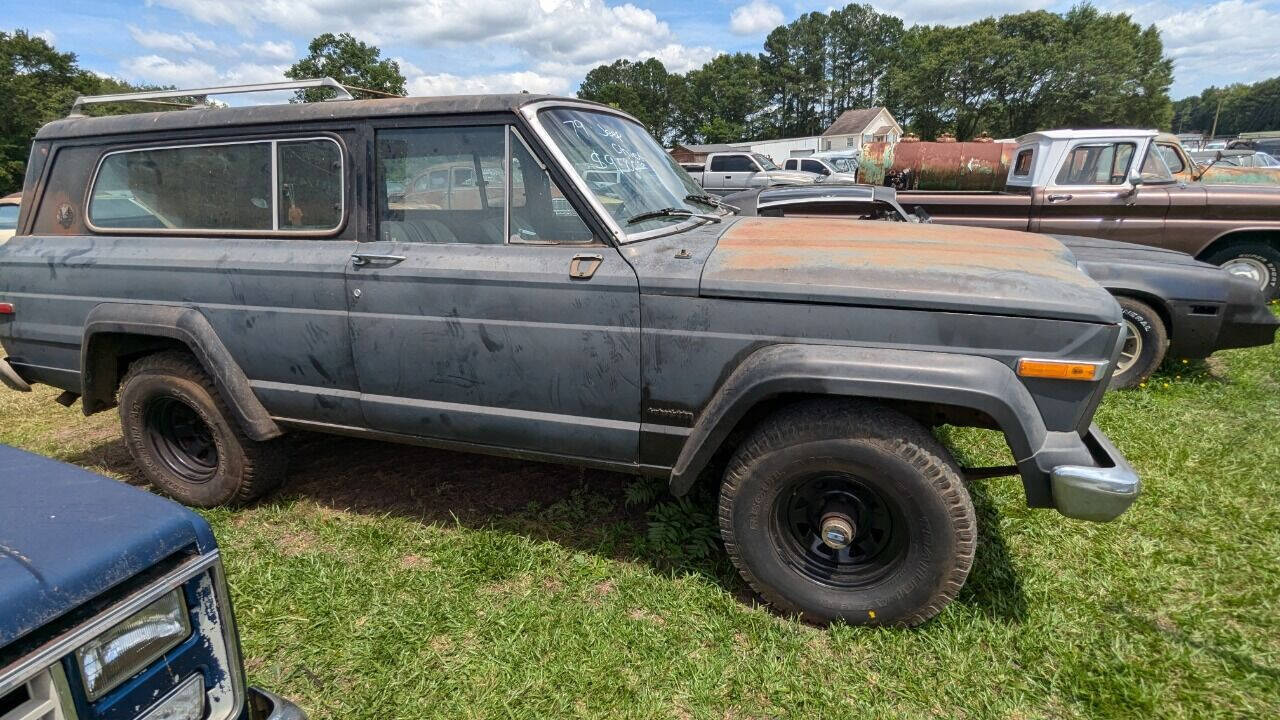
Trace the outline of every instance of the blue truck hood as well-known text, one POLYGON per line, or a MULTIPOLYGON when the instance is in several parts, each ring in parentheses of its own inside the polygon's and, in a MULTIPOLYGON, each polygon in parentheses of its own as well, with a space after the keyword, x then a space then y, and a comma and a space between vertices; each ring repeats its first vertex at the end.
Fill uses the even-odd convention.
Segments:
POLYGON ((189 548, 204 554, 216 548, 211 529, 201 517, 169 500, 67 464, 0 445, 0 649, 177 552, 189 548))

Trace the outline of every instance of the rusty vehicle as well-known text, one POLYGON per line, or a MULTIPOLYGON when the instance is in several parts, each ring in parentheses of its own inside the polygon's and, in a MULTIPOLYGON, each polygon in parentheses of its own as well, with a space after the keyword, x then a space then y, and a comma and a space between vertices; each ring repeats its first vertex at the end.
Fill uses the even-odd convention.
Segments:
POLYGON ((21 193, 16 193, 0 198, 0 243, 7 241, 14 233, 16 229, 21 197, 21 193))
POLYGON ((1280 167, 1271 167, 1242 162, 1245 157, 1255 152, 1250 150, 1228 149, 1189 151, 1181 144, 1176 136, 1169 133, 1161 133, 1156 136, 1155 144, 1163 159, 1176 179, 1185 182, 1199 182, 1207 184, 1246 185, 1280 185, 1280 167))
POLYGON ((898 201, 909 211, 922 207, 938 222, 1117 240, 1181 251, 1254 281, 1269 299, 1280 293, 1280 187, 1256 185, 1216 185, 1180 182, 1174 177, 1154 131, 1130 130, 1063 131, 1038 132, 1021 137, 1005 181, 1003 192, 899 192, 898 201))
MULTIPOLYGON (((964 477, 1020 475, 1028 505, 1091 521, 1111 521, 1135 502, 1141 482, 1123 456, 1092 421, 1124 345, 1121 309, 1057 241, 1028 233, 845 220, 741 217, 694 182, 635 118, 603 104, 524 94, 353 100, 60 119, 43 127, 34 140, 18 232, 0 251, 0 378, 19 391, 39 382, 63 389, 60 401, 91 415, 118 406, 127 447, 154 487, 193 506, 247 503, 277 487, 288 471, 287 432, 314 431, 585 466, 663 478, 678 497, 703 482, 718 490, 720 530, 729 556, 749 583, 777 608, 819 622, 912 625, 931 619, 959 592, 972 565, 979 532, 964 477), (480 209, 392 206, 390 184, 460 155, 507 178, 518 171, 527 202, 513 204, 511 188, 480 209), (1016 464, 964 468, 928 429, 942 423, 1000 429, 1016 464), (99 212, 98 199, 126 194, 166 220, 99 212), (286 184, 308 226, 287 223, 286 184)), ((126 94, 129 99, 221 94, 225 88, 126 94)))
MULTIPOLYGON (((1251 280, 1231 274, 1219 267, 1198 261, 1185 253, 1122 242, 1066 235, 1051 235, 1070 250, 1080 268, 1114 296, 1121 308, 1127 334, 1110 387, 1118 389, 1141 385, 1167 358, 1200 360, 1220 350, 1272 344, 1280 321, 1270 310, 1261 292, 1251 280)), ((860 185, 856 186, 775 188, 727 196, 725 201, 738 207, 742 215, 768 217, 844 217, 893 222, 933 223, 925 211, 907 212, 897 201, 894 189, 860 185)))
POLYGON ((894 143, 876 142, 867 145, 860 159, 859 177, 863 182, 895 188, 900 191, 909 190, 997 191, 1002 189, 1016 144, 996 142, 925 142, 914 141, 894 143))

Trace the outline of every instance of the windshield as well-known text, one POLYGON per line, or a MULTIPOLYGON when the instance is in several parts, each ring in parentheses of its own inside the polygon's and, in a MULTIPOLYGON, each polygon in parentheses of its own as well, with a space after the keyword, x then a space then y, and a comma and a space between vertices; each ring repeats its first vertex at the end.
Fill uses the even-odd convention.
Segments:
POLYGON ((776 170, 780 169, 770 158, 762 154, 754 153, 752 155, 762 168, 767 171, 776 170))
POLYGON ((575 108, 553 108, 541 112, 538 117, 542 125, 599 202, 620 226, 633 233, 667 229, 689 219, 684 216, 666 215, 629 223, 629 219, 649 213, 670 209, 700 213, 714 212, 714 208, 706 203, 688 200, 688 196, 704 196, 705 192, 654 139, 644 128, 635 122, 609 113, 575 108))
POLYGON ((1260 167, 1280 167, 1280 160, 1267 153, 1259 152, 1254 155, 1255 162, 1255 166, 1260 167))

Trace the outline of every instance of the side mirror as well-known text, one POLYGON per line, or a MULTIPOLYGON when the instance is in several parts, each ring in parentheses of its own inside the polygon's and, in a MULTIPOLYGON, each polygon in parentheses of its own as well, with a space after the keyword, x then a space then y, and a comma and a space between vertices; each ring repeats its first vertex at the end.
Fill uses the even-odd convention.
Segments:
POLYGON ((1128 172, 1127 180, 1130 187, 1120 194, 1124 197, 1131 197, 1136 194, 1140 186, 1144 184, 1144 180, 1140 170, 1133 168, 1128 172))
POLYGON ((914 213, 920 223, 925 224, 932 223, 932 217, 923 206, 915 206, 914 213))

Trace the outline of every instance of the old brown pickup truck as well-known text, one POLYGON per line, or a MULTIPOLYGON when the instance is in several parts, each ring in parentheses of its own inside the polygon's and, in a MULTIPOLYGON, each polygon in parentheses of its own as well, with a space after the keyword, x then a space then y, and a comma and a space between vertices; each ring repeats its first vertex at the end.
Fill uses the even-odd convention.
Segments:
POLYGON ((1189 183, 1176 178, 1167 163, 1155 130, 1103 130, 1039 132, 1020 137, 1003 192, 943 192, 915 191, 898 193, 898 200, 909 212, 921 208, 940 222, 1119 240, 1183 251, 1253 280, 1272 299, 1280 288, 1280 187, 1189 183))

